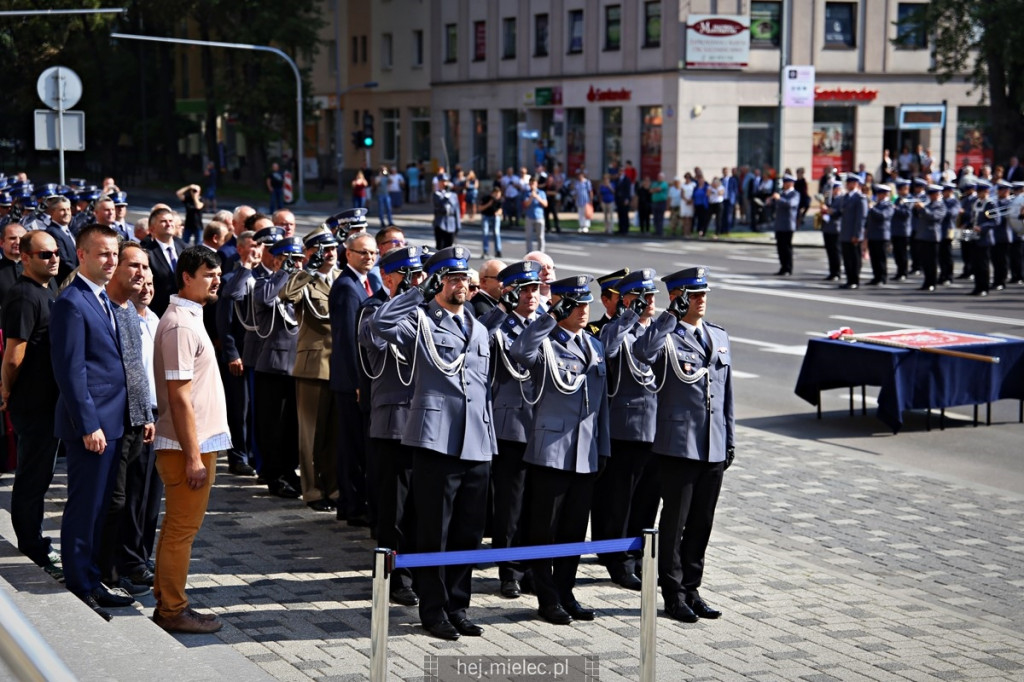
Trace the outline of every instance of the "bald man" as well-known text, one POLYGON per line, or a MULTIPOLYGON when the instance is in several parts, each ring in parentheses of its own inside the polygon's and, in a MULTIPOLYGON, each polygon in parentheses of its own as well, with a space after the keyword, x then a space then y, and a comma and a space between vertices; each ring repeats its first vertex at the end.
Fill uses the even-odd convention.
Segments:
POLYGON ((507 265, 498 259, 492 259, 484 262, 479 269, 479 280, 480 289, 472 298, 471 303, 477 317, 481 317, 496 306, 501 293, 502 285, 497 276, 507 265))
POLYGON ((532 251, 525 256, 523 260, 538 262, 541 266, 541 270, 539 275, 541 284, 539 290, 541 298, 540 311, 546 311, 549 304, 551 295, 550 286, 550 282, 554 281, 556 277, 556 269, 552 258, 542 251, 532 251))

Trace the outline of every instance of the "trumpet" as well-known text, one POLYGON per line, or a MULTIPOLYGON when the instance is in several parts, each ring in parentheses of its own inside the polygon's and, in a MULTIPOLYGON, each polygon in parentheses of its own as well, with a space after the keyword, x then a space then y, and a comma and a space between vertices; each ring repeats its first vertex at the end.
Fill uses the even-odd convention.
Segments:
POLYGON ((984 214, 986 218, 993 219, 999 219, 1013 215, 1016 208, 1017 212, 1016 216, 1021 217, 1021 207, 1014 202, 1001 205, 997 205, 993 208, 985 209, 984 214))

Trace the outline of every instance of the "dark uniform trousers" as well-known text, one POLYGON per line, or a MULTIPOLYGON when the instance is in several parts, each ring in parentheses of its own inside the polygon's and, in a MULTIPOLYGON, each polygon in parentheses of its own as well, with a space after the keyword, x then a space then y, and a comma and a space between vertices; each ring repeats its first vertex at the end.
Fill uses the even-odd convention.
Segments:
MULTIPOLYGON (((527 545, 544 545, 578 541, 585 536, 589 518, 597 473, 581 473, 528 464, 527 476, 529 492, 527 516, 529 520, 525 538, 527 545)), ((531 562, 534 585, 540 608, 570 604, 574 601, 573 592, 580 556, 574 555, 566 557, 538 559, 531 562)))
POLYGON ((17 465, 11 493, 11 521, 17 537, 18 549, 36 564, 44 566, 49 563, 48 556, 51 546, 50 539, 41 534, 45 497, 53 478, 59 442, 53 435, 54 429, 53 409, 38 412, 15 410, 10 411, 11 421, 17 435, 17 465))
POLYGON ((860 244, 848 240, 841 243, 842 256, 846 279, 847 284, 859 284, 860 275, 862 263, 861 248, 860 244))
POLYGON ((917 240, 918 250, 918 260, 923 276, 923 286, 929 286, 934 287, 937 283, 938 259, 939 244, 933 241, 917 240))
POLYGON ((253 406, 256 438, 262 461, 261 475, 270 484, 282 477, 297 490, 301 487, 295 471, 298 464, 298 435, 295 384, 293 376, 269 372, 254 371, 253 406))
POLYGON ((367 435, 366 422, 354 392, 334 391, 338 428, 336 455, 336 472, 339 501, 338 509, 349 519, 368 515, 367 464, 367 435))
MULTIPOLYGON (((378 461, 380 488, 377 522, 377 545, 399 552, 413 551, 416 546, 416 514, 412 484, 414 451, 396 439, 373 438, 372 443, 374 455, 378 461)), ((413 587, 412 572, 406 568, 398 568, 391 573, 391 591, 413 587)))
POLYGON ((226 398, 227 418, 233 447, 227 451, 228 464, 249 464, 249 455, 251 451, 252 417, 249 407, 249 401, 248 380, 246 375, 238 376, 231 374, 227 363, 222 355, 218 355, 218 363, 226 398))
POLYGON ((886 251, 888 242, 884 240, 868 240, 868 249, 872 273, 872 282, 885 284, 888 280, 887 269, 887 260, 886 251))
POLYGON ((660 585, 667 605, 674 599, 682 603, 688 596, 696 595, 702 581, 704 566, 704 553, 711 534, 714 514, 723 479, 724 462, 711 463, 671 456, 659 455, 658 463, 663 505, 658 533, 664 538, 682 537, 676 551, 660 553, 658 557, 660 585))
POLYGON ((1012 242, 1009 246, 1010 283, 1017 283, 1024 280, 1024 238, 1021 234, 1015 233, 1012 242))
POLYGON ((958 279, 968 279, 973 275, 974 257, 974 250, 977 244, 976 240, 961 241, 961 253, 963 264, 962 274, 958 276, 958 279))
POLYGON ((948 238, 944 235, 938 246, 938 265, 939 269, 938 280, 939 284, 952 282, 954 270, 954 261, 952 251, 952 239, 948 238))
MULTIPOLYGON (((790 274, 793 274, 793 232, 789 231, 779 231, 775 233, 777 253, 780 264, 780 271, 790 274)), ((782 207, 788 210, 787 206, 782 207)))
POLYGON ((972 270, 974 277, 974 292, 988 292, 990 288, 990 254, 991 246, 984 239, 974 242, 972 270))
POLYGON ((842 263, 839 242, 839 235, 831 233, 823 233, 824 248, 827 257, 829 276, 838 278, 841 273, 841 265, 842 263))
MULTIPOLYGON (((461 551, 478 549, 483 536, 485 509, 491 461, 469 461, 422 448, 414 448, 412 485, 415 491, 415 504, 417 519, 416 552, 461 551)), ((415 570, 415 580, 420 599, 419 614, 423 625, 428 628, 444 620, 453 621, 463 619, 470 601, 472 564, 440 567, 426 567, 415 570)))
MULTIPOLYGON (((653 528, 656 519, 660 493, 657 477, 656 458, 651 450, 652 443, 613 439, 611 443, 611 457, 601 459, 602 463, 607 462, 598 474, 594 496, 601 502, 592 509, 592 540, 638 537, 645 528, 653 528)), ((607 568, 612 579, 617 580, 628 574, 637 574, 639 553, 616 552, 599 554, 599 559, 607 568)))
POLYGON ((897 279, 907 277, 909 273, 908 260, 908 237, 904 236, 894 236, 892 238, 893 257, 896 268, 895 276, 897 279))
MULTIPOLYGON (((498 454, 492 461, 492 473, 491 477, 493 501, 492 540, 492 548, 505 548, 522 545, 523 528, 529 526, 524 517, 524 498, 527 467, 523 460, 527 444, 498 438, 498 454)), ((499 562, 499 579, 503 581, 510 580, 522 580, 527 567, 522 562, 499 562)))
POLYGON ((1002 243, 996 243, 991 246, 992 276, 992 282, 993 286, 1000 286, 1006 284, 1008 276, 1008 260, 1011 244, 1004 242, 1002 243))

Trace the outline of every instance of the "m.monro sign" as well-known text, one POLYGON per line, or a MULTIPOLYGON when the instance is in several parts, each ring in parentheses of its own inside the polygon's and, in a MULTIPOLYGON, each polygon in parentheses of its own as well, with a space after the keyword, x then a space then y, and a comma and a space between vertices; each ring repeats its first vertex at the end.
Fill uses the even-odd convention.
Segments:
POLYGON ((687 69, 741 69, 748 65, 750 38, 750 18, 745 15, 689 15, 686 27, 685 51, 686 59, 685 64, 687 69))

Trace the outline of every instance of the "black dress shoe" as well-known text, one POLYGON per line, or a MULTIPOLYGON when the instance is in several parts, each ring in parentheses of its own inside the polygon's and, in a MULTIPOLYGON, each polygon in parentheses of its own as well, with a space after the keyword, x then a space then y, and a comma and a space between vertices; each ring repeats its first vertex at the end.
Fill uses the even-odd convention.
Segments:
POLYGON ((390 601, 400 605, 409 607, 418 605, 420 601, 418 596, 412 588, 408 587, 402 587, 397 589, 392 590, 390 594, 390 601))
POLYGON ((302 495, 293 486, 284 480, 278 479, 278 480, 268 484, 268 488, 271 494, 275 496, 287 499, 297 499, 302 495))
POLYGON ((694 623, 698 621, 698 617, 689 606, 681 602, 671 603, 666 605, 665 611, 668 616, 678 621, 689 623, 694 623))
POLYGON ((441 639, 449 640, 453 641, 459 639, 460 635, 459 631, 446 619, 432 625, 424 625, 423 627, 432 635, 441 639))
POLYGON ((316 512, 332 512, 336 511, 335 506, 328 500, 322 499, 307 503, 307 507, 316 512))
POLYGON ((127 576, 131 582, 137 585, 146 585, 152 588, 154 581, 154 573, 147 566, 127 576))
POLYGON ((255 469, 246 463, 242 462, 234 462, 229 465, 229 472, 236 475, 245 476, 255 476, 257 472, 255 469))
POLYGON ((984 297, 988 295, 988 292, 983 290, 974 290, 969 293, 970 296, 984 297))
POLYGON ((613 579, 613 582, 622 587, 630 590, 639 591, 642 587, 642 580, 633 573, 628 573, 613 579))
POLYGON ((700 618, 713 619, 719 618, 723 613, 719 610, 715 609, 709 605, 700 597, 696 596, 687 600, 687 605, 693 613, 700 618))
POLYGON ((859 285, 854 283, 844 283, 837 288, 847 290, 854 290, 859 288, 859 285))
POLYGON ((553 605, 540 607, 538 614, 542 619, 550 623, 560 625, 565 625, 570 624, 573 620, 572 616, 558 603, 553 605))
POLYGON ((595 617, 595 611, 591 609, 586 609, 574 599, 565 603, 564 608, 565 612, 571 616, 573 620, 586 621, 593 621, 595 617))
POLYGON ((347 525, 355 527, 368 527, 371 525, 368 517, 364 514, 355 514, 357 515, 350 516, 347 520, 347 525))
POLYGON ((501 596, 510 599, 515 599, 520 597, 522 593, 519 581, 514 579, 510 580, 505 580, 501 581, 500 592, 501 596))
POLYGON ((98 615, 107 621, 112 620, 112 615, 101 606, 93 596, 89 595, 90 596, 80 597, 83 602, 98 615))
POLYGON ((824 276, 823 281, 832 282, 838 281, 840 279, 838 275, 829 275, 825 277, 824 276))
POLYGON ((931 285, 923 285, 917 289, 920 291, 924 291, 933 292, 935 291, 935 286, 931 285))
POLYGON ((92 592, 91 596, 100 606, 107 607, 119 607, 128 606, 135 603, 135 598, 122 590, 116 588, 111 590, 102 584, 92 592))
POLYGON ((463 618, 459 619, 454 619, 450 622, 455 628, 459 634, 467 636, 476 637, 482 636, 483 632, 483 628, 473 623, 467 618, 463 618))
POLYGON ((126 576, 121 576, 118 580, 115 586, 126 593, 134 597, 149 593, 153 589, 151 585, 136 583, 126 576))

